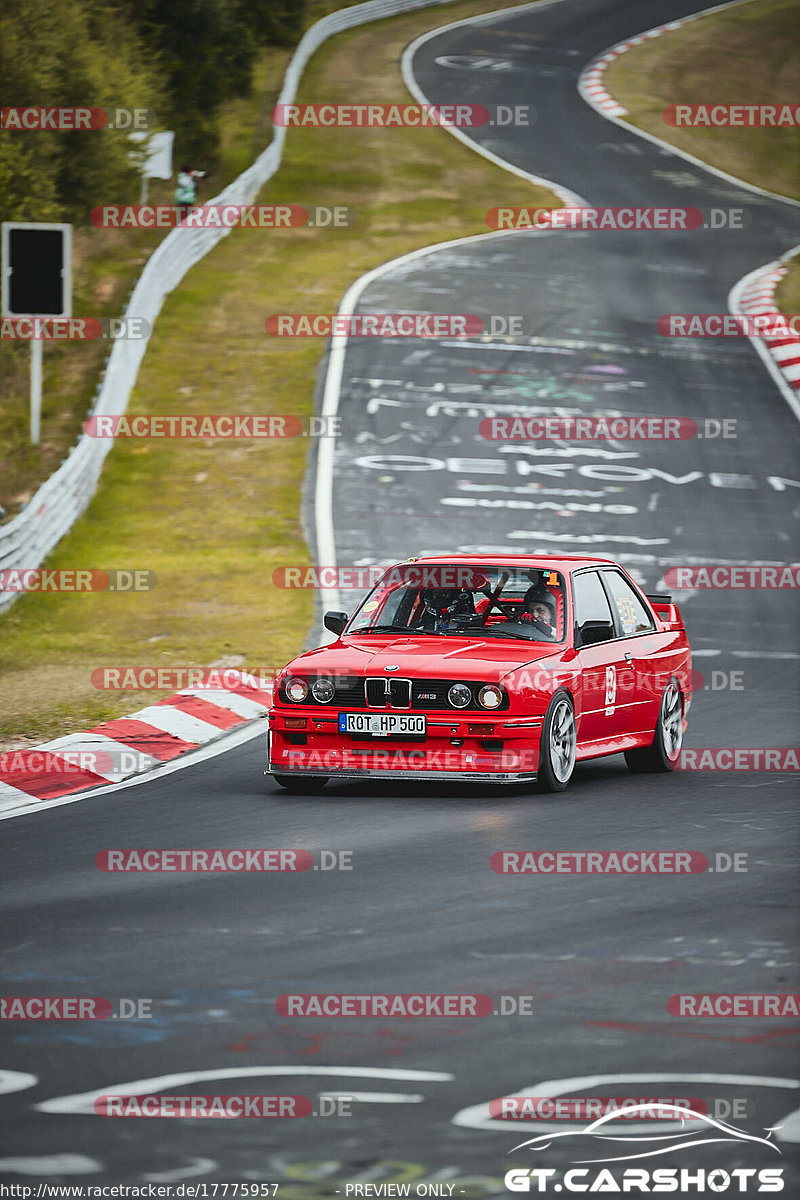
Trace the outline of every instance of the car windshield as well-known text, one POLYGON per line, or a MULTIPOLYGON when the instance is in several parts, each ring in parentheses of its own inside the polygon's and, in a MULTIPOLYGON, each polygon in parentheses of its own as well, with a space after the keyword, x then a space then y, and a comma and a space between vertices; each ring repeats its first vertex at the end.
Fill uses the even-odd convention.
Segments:
POLYGON ((560 572, 546 566, 517 566, 410 563, 390 568, 358 608, 345 631, 349 634, 411 633, 415 636, 429 634, 464 637, 510 639, 544 642, 563 641, 565 623, 564 580, 560 572))

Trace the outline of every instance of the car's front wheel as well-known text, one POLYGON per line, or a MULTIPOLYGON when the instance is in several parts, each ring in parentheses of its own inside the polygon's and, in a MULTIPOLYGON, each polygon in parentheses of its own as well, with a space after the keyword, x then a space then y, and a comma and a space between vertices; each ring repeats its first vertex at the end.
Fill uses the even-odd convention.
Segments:
POLYGON ((537 789, 542 792, 560 792, 566 788, 570 780, 575 766, 577 740, 574 710, 572 699, 566 691, 558 691, 553 697, 545 715, 541 734, 537 789))
POLYGON ((653 741, 649 746, 626 751, 624 756, 629 769, 635 773, 660 773, 669 772, 679 765, 683 736, 683 700, 678 683, 673 678, 664 691, 653 741))
POLYGON ((328 777, 304 776, 296 776, 280 774, 273 774, 272 778, 283 788, 293 794, 319 794, 328 782, 328 777))

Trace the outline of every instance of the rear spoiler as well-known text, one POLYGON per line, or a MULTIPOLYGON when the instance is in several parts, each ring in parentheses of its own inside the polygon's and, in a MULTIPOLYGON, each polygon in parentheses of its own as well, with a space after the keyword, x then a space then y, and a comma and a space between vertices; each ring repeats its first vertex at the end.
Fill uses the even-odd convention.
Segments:
POLYGON ((683 630, 684 626, 678 607, 673 601, 670 594, 646 594, 647 598, 659 619, 672 629, 683 630))

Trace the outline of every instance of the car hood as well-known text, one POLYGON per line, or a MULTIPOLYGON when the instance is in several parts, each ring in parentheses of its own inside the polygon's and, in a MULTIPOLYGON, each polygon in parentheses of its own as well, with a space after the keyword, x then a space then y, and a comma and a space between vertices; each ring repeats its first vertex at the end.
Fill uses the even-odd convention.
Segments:
POLYGON ((292 661, 289 666, 293 673, 330 673, 362 675, 383 673, 388 666, 398 666, 395 677, 477 679, 498 683, 503 676, 528 664, 561 655, 567 647, 543 643, 525 643, 493 638, 479 639, 429 635, 418 636, 376 635, 353 638, 346 637, 331 645, 307 652, 292 661))

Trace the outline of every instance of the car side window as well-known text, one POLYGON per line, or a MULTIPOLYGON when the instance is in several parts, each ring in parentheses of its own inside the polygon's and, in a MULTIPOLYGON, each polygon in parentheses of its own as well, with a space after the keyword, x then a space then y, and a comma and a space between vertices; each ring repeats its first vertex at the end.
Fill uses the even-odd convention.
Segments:
POLYGON ((650 616, 640 599, 628 582, 617 570, 603 571, 604 580, 609 590, 618 619, 620 630, 623 636, 631 636, 638 633, 652 630, 654 626, 650 616))
POLYGON ((598 573, 594 570, 574 575, 573 580, 575 619, 580 637, 580 644, 585 645, 595 644, 612 639, 615 635, 614 623, 609 603, 598 573))

